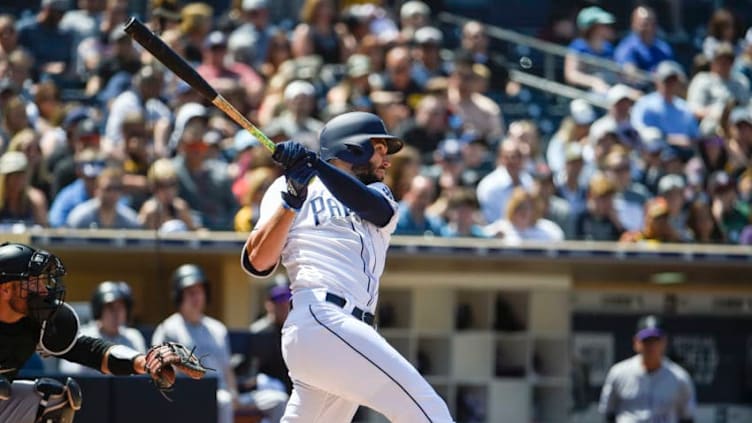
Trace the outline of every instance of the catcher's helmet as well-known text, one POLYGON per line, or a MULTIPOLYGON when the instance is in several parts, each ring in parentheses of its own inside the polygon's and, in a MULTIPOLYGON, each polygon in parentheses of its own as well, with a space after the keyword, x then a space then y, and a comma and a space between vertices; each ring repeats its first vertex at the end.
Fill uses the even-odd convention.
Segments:
POLYGON ((400 150, 404 144, 402 140, 388 133, 383 121, 375 114, 364 112, 350 112, 335 117, 325 124, 320 133, 320 158, 325 161, 336 158, 355 165, 362 165, 367 163, 373 154, 373 147, 370 140, 376 138, 386 139, 388 154, 393 154, 400 150))
POLYGON ((37 250, 27 245, 16 243, 2 243, 0 247, 0 283, 16 281, 25 281, 32 277, 38 277, 38 283, 43 283, 46 290, 46 295, 41 297, 36 290, 28 290, 28 304, 31 317, 41 323, 50 317, 62 303, 65 293, 65 289, 62 279, 66 272, 59 258, 44 250, 37 250))
POLYGON ((128 315, 130 316, 133 303, 133 298, 131 288, 126 282, 120 281, 104 281, 98 285, 91 298, 91 308, 94 319, 100 319, 101 317, 103 306, 106 304, 121 300, 125 303, 128 315))
POLYGON ((202 268, 195 264, 184 264, 179 267, 173 272, 172 279, 172 296, 175 306, 179 307, 182 302, 182 294, 183 290, 193 285, 202 284, 204 287, 208 302, 209 296, 208 281, 202 268))

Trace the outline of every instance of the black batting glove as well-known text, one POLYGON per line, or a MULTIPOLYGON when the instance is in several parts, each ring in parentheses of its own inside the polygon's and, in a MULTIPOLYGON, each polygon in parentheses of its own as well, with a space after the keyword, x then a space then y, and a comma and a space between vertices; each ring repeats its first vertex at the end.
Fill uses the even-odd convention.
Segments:
POLYGON ((287 168, 284 173, 286 178, 287 191, 282 191, 281 194, 285 207, 298 212, 302 207, 307 197, 307 188, 311 180, 316 174, 311 160, 301 159, 291 167, 287 168))
POLYGON ((311 160, 315 158, 315 153, 312 152, 300 143, 292 140, 289 140, 276 145, 273 153, 272 158, 283 167, 286 171, 296 165, 300 160, 311 160))

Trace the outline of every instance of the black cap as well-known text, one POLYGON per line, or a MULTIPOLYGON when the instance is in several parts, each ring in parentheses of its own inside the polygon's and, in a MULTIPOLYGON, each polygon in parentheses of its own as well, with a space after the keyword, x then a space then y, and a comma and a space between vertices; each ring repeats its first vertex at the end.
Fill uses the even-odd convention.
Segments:
POLYGON ((656 316, 650 314, 639 319, 635 336, 638 340, 643 341, 650 338, 661 338, 665 336, 665 332, 661 320, 656 316))

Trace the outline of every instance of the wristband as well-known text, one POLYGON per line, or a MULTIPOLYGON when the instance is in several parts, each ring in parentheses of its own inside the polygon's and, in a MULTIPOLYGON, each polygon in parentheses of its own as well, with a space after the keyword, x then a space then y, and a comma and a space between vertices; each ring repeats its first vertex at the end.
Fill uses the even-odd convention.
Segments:
POLYGON ((111 374, 116 375, 130 375, 135 373, 133 365, 134 361, 137 356, 142 354, 124 345, 114 345, 108 352, 107 367, 111 374))

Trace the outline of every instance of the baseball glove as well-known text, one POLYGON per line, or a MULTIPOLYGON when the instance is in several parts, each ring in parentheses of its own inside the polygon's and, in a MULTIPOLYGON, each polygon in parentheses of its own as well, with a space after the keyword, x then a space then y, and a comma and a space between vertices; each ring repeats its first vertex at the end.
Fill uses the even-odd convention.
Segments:
POLYGON ((176 370, 194 379, 201 379, 210 368, 205 367, 194 353, 183 345, 175 342, 165 342, 165 343, 151 347, 147 352, 145 359, 145 367, 147 372, 151 377, 153 381, 162 394, 169 399, 165 393, 170 391, 176 380, 176 370))

